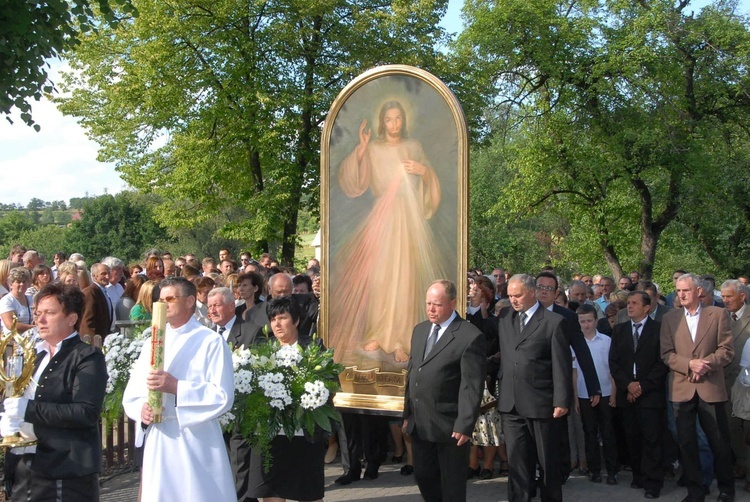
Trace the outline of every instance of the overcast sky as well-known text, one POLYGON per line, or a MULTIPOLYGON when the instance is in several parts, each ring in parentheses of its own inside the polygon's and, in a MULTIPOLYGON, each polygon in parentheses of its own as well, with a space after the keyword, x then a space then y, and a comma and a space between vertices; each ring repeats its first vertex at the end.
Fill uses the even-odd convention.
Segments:
MULTIPOLYGON (((100 163, 96 160, 97 144, 87 138, 84 129, 79 126, 75 118, 63 116, 50 101, 32 102, 34 119, 41 127, 39 134, 16 118, 12 126, 0 116, 0 203, 19 203, 25 206, 33 197, 47 201, 62 200, 67 203, 71 197, 94 196, 109 193, 114 194, 127 187, 111 164, 100 163)), ((450 0, 447 14, 442 24, 451 34, 461 30, 460 10, 464 0, 450 0)), ((750 0, 740 0, 740 10, 746 13, 750 11, 750 0)), ((58 62, 52 66, 57 71, 63 65, 58 62)), ((696 7, 708 2, 702 0, 695 3, 696 7)))

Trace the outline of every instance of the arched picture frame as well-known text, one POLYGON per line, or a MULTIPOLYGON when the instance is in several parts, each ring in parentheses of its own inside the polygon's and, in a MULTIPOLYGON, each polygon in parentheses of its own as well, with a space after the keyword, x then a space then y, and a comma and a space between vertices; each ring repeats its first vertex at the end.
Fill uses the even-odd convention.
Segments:
POLYGON ((335 359, 346 367, 340 378, 342 389, 333 400, 338 407, 398 414, 402 409, 411 336, 415 324, 426 319, 425 292, 432 280, 448 279, 457 283, 459 315, 465 311, 468 232, 468 140, 466 123, 460 104, 447 86, 429 72, 405 65, 389 65, 371 69, 350 82, 333 102, 323 129, 321 152, 321 180, 322 290, 319 329, 327 346, 335 349, 335 359))

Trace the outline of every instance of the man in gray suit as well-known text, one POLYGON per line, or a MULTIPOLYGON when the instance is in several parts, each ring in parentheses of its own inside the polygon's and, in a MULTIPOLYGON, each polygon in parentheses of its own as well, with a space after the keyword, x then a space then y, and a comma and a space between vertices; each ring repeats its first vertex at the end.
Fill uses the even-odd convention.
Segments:
POLYGON ((534 462, 538 461, 542 469, 541 492, 542 501, 562 501, 562 479, 560 467, 560 440, 552 437, 556 429, 553 420, 567 414, 572 397, 572 361, 570 343, 563 330, 563 317, 544 308, 536 299, 534 276, 520 274, 512 276, 508 284, 508 293, 512 307, 499 312, 498 327, 501 357, 501 368, 498 374, 499 396, 498 409, 501 413, 507 448, 509 469, 508 496, 509 502, 526 502, 531 499, 534 479, 534 462))
POLYGON ((426 295, 426 307, 428 320, 417 325, 413 331, 404 404, 404 429, 412 438, 415 477, 421 493, 427 502, 452 501, 466 501, 466 485, 471 436, 477 419, 484 386, 486 358, 485 353, 485 337, 478 329, 456 314, 457 293, 455 285, 451 281, 441 280, 431 283, 426 295))
MULTIPOLYGON (((721 295, 726 309, 729 313, 734 349, 734 356, 732 360, 724 369, 725 382, 728 394, 731 394, 732 387, 740 372, 740 362, 744 346, 750 336, 750 308, 746 307, 748 299, 748 288, 738 280, 727 280, 721 286, 721 295)), ((734 469, 735 479, 747 479, 745 489, 750 492, 750 470, 747 465, 750 458, 747 445, 745 445, 742 419, 732 416, 732 399, 726 401, 726 407, 729 426, 730 441, 734 458, 734 469)))

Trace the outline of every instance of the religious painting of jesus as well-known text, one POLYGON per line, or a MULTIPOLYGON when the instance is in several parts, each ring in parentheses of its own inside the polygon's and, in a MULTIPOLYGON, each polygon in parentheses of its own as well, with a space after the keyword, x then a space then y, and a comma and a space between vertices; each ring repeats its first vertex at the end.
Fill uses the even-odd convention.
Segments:
POLYGON ((336 359, 347 368, 340 378, 344 392, 338 397, 339 405, 390 410, 399 410, 413 326, 426 319, 424 300, 427 287, 436 279, 448 279, 465 289, 462 278, 466 271, 467 185, 468 145, 462 109, 449 89, 440 80, 423 70, 401 65, 375 68, 358 77, 344 89, 333 104, 323 132, 321 184, 323 252, 322 284, 323 288, 320 328, 327 345, 335 349, 336 359))

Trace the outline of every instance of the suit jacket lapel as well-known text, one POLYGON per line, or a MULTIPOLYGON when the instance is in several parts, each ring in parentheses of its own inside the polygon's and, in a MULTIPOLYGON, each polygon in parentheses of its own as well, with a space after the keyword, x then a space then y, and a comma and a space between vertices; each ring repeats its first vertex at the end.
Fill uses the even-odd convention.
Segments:
POLYGON ((239 317, 235 317, 235 320, 232 327, 229 331, 226 342, 234 349, 237 348, 237 343, 241 336, 242 324, 238 321, 240 321, 239 317))
POLYGON ((415 362, 416 360, 420 366, 423 361, 426 342, 428 334, 427 333, 431 328, 432 325, 429 323, 425 323, 426 330, 418 330, 414 332, 413 349, 411 355, 415 362))
POLYGON ((698 346, 706 335, 710 326, 714 320, 713 313, 703 308, 701 308, 696 334, 694 345, 694 348, 698 346))
POLYGON ((647 316, 646 320, 643 326, 640 334, 635 352, 638 352, 645 343, 645 341, 655 334, 653 329, 654 325, 654 321, 651 318, 647 316))
MULTIPOLYGON (((733 341, 737 339, 739 335, 743 333, 747 329, 750 322, 750 308, 746 307, 746 311, 742 317, 737 319, 735 326, 733 330, 733 341)), ((741 346, 739 349, 735 346, 735 351, 742 351, 741 346)))
MULTIPOLYGON (((431 360, 447 346, 454 338, 454 333, 458 328, 461 318, 457 316, 446 329, 444 333, 440 337, 437 343, 428 355, 427 358, 422 361, 423 364, 431 360)), ((425 345, 426 345, 427 338, 425 338, 424 343, 421 344, 421 353, 423 358, 425 345)), ((428 325, 430 330, 432 325, 428 325)))
POLYGON ((522 332, 518 333, 518 328, 520 320, 518 318, 518 313, 514 313, 514 327, 517 341, 516 346, 518 346, 535 332, 538 328, 543 318, 545 308, 540 304, 538 304, 538 308, 531 318, 527 322, 522 332))

